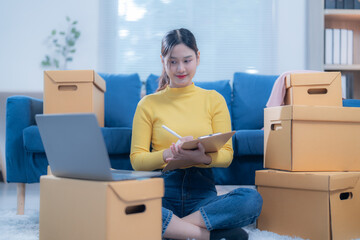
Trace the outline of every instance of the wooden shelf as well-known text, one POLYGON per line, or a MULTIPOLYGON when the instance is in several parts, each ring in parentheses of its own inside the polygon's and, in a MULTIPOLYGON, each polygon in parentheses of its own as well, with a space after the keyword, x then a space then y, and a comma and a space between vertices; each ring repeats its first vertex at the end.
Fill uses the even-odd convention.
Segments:
POLYGON ((343 20, 356 21, 360 21, 360 9, 325 9, 324 13, 326 21, 327 20, 343 20))
POLYGON ((352 65, 324 65, 324 70, 330 70, 347 71, 360 71, 360 64, 354 64, 352 65))

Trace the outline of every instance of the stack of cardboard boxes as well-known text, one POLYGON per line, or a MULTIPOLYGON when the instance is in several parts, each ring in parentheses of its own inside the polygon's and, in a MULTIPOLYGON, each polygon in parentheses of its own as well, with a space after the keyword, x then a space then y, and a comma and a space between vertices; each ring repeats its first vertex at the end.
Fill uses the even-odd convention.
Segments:
MULTIPOLYGON (((156 240, 161 239, 162 228, 161 211, 161 199, 164 194, 163 178, 156 178, 113 182, 101 181, 93 181, 54 177, 56 176, 49 175, 40 177, 40 201, 39 240, 46 240, 51 239, 56 240, 101 239, 108 240, 129 239, 136 240, 143 239, 156 240)), ((73 70, 69 71, 44 71, 44 114, 69 113, 94 113, 100 126, 104 127, 104 93, 106 89, 105 81, 92 70, 73 70)))
POLYGON ((342 240, 360 238, 360 171, 360 127, 360 108, 342 107, 341 82, 341 72, 313 73, 290 74, 286 78, 286 89, 285 106, 266 108, 264 115, 264 166, 267 170, 256 171, 256 184, 264 202, 262 211, 257 223, 260 230, 267 230, 284 235, 297 236, 308 239, 338 239, 342 240))

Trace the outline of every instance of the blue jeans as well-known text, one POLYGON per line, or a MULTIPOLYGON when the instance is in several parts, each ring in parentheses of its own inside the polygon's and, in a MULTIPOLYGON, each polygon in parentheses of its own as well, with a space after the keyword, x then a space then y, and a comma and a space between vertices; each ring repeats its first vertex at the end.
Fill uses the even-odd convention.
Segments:
POLYGON ((239 188, 221 196, 217 196, 212 170, 205 168, 195 168, 179 169, 172 171, 165 172, 162 176, 165 183, 165 194, 162 200, 162 234, 164 234, 173 214, 181 218, 199 210, 209 231, 216 229, 228 229, 246 226, 254 222, 260 214, 262 206, 262 197, 255 189, 239 188))

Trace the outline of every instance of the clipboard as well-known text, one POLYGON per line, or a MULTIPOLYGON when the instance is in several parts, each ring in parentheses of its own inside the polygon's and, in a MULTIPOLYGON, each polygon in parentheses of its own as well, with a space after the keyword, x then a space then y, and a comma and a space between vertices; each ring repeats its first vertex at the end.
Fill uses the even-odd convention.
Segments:
POLYGON ((216 152, 221 149, 230 138, 234 135, 236 131, 232 131, 230 132, 217 134, 213 134, 208 136, 198 137, 200 138, 191 141, 185 142, 182 145, 182 149, 187 150, 191 150, 196 149, 198 148, 197 144, 200 142, 204 147, 206 153, 216 152))
MULTIPOLYGON (((198 148, 197 144, 199 143, 199 142, 203 144, 206 153, 216 152, 221 149, 230 138, 234 135, 236 131, 232 131, 230 132, 217 134, 213 134, 208 136, 204 136, 194 140, 186 142, 183 143, 182 148, 182 149, 187 150, 193 150, 198 148)), ((178 161, 171 161, 166 165, 162 171, 165 172, 171 170, 177 169, 182 166, 183 166, 183 163, 178 161)))

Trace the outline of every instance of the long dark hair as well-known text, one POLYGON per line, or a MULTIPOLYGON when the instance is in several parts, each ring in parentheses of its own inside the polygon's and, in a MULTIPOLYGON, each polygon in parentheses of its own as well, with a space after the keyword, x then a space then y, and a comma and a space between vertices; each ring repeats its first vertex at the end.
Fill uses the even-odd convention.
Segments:
MULTIPOLYGON (((183 44, 195 51, 196 57, 198 53, 198 50, 195 38, 191 31, 187 30, 189 29, 179 28, 181 29, 176 29, 168 32, 163 38, 162 40, 161 51, 162 57, 164 58, 170 53, 171 53, 172 48, 179 44, 183 44)), ((159 78, 159 86, 157 90, 155 91, 160 91, 166 88, 166 87, 170 82, 170 80, 166 72, 164 66, 160 77, 159 78)))

